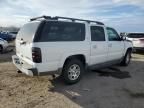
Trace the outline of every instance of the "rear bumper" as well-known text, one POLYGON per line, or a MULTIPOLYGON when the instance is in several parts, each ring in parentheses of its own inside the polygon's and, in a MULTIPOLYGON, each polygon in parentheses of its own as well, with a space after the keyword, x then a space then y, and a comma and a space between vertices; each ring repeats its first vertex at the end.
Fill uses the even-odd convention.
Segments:
POLYGON ((24 65, 20 60, 18 57, 19 56, 14 55, 12 56, 13 64, 23 73, 24 73, 29 76, 38 76, 38 72, 36 68, 29 68, 29 67, 24 65))
POLYGON ((29 76, 43 76, 48 75, 59 74, 60 75, 62 71, 62 68, 57 69, 59 70, 54 71, 40 72, 39 72, 37 68, 30 68, 30 66, 27 66, 23 64, 20 60, 18 56, 14 55, 12 57, 13 63, 17 68, 18 69, 23 73, 29 76))

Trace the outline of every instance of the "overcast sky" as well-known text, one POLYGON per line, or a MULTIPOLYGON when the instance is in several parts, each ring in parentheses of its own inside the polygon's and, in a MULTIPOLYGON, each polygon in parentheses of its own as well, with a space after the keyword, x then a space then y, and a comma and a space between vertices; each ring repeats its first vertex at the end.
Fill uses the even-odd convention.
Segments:
POLYGON ((17 26, 21 26, 28 21, 32 17, 44 15, 57 16, 73 17, 85 19, 89 19, 96 20, 104 22, 107 26, 115 27, 118 31, 123 32, 144 32, 144 0, 0 0, 0 26, 9 26, 13 25, 17 26))

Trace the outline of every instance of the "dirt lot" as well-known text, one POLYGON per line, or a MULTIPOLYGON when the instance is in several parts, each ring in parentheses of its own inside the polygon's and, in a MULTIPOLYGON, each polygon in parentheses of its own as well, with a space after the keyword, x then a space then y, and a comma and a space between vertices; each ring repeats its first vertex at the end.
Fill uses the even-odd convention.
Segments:
POLYGON ((86 72, 82 80, 78 83, 70 86, 66 85, 58 78, 53 79, 52 76, 36 77, 29 77, 23 74, 17 74, 16 69, 13 65, 11 61, 11 56, 15 52, 11 52, 4 54, 0 55, 0 108, 77 108, 81 107, 88 108, 144 108, 144 54, 133 54, 133 59, 131 63, 128 67, 123 67, 115 66, 107 69, 99 70, 88 72, 86 72))

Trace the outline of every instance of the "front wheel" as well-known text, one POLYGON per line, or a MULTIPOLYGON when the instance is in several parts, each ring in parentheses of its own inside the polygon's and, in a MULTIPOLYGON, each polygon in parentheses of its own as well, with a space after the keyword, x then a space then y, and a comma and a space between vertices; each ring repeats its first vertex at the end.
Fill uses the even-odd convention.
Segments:
POLYGON ((82 62, 80 60, 74 59, 75 60, 71 60, 66 63, 63 70, 62 76, 64 80, 65 83, 69 84, 73 84, 78 82, 78 80, 79 82, 81 78, 84 71, 84 66, 82 62))
POLYGON ((128 50, 125 55, 125 57, 124 57, 122 62, 121 63, 122 66, 128 66, 131 60, 131 55, 132 51, 130 50, 128 50))

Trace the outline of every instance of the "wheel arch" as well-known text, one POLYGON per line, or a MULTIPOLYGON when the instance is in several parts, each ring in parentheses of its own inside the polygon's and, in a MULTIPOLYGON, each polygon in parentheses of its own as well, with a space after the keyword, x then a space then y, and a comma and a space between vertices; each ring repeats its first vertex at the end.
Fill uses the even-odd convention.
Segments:
POLYGON ((67 62, 71 60, 72 59, 79 59, 84 65, 85 67, 87 65, 86 56, 83 54, 76 54, 72 55, 66 56, 63 60, 62 59, 60 65, 59 66, 60 74, 62 72, 63 68, 67 62))
POLYGON ((64 64, 63 65, 64 67, 65 63, 66 63, 70 60, 73 59, 77 59, 81 61, 85 66, 86 64, 86 60, 85 55, 81 54, 75 54, 77 55, 72 55, 67 57, 65 60, 64 64))

